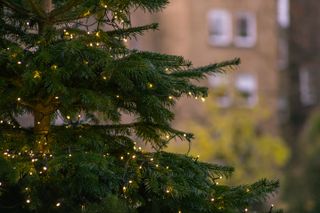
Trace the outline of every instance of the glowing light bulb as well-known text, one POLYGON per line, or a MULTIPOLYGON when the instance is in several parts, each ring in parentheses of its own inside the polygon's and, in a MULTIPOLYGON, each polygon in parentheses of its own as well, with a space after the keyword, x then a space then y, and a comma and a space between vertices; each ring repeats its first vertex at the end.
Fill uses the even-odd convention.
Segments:
POLYGON ((88 11, 84 13, 83 16, 87 16, 90 15, 90 11, 88 11))
POLYGON ((41 74, 40 71, 36 70, 33 72, 33 78, 38 79, 36 78, 41 78, 41 74))
POLYGON ((26 203, 30 204, 28 203, 31 203, 31 201, 32 200, 28 199, 27 198, 26 203))
POLYGON ((54 65, 51 66, 51 69, 55 70, 59 67, 58 66, 54 64, 54 65))
POLYGON ((60 207, 61 203, 57 202, 59 203, 56 203, 56 207, 60 207))
POLYGON ((21 98, 19 97, 18 96, 17 101, 21 101, 21 98))

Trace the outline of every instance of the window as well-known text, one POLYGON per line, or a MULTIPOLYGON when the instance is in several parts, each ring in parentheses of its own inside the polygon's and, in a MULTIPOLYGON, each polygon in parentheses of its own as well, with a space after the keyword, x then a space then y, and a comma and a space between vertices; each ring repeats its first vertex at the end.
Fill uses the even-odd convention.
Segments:
POLYGON ((235 37, 234 42, 236 46, 241 47, 251 47, 255 45, 256 41, 256 33, 257 35, 256 28, 256 21, 255 16, 251 13, 246 12, 236 13, 235 37))
POLYGON ((231 16, 227 11, 221 10, 213 10, 208 13, 208 18, 209 38, 209 43, 215 46, 226 46, 230 44, 232 40, 232 27, 231 16))
POLYGON ((277 4, 278 10, 278 22, 281 27, 286 28, 288 27, 290 23, 289 6, 289 0, 278 0, 278 6, 277 4))
POLYGON ((222 108, 230 107, 232 103, 232 101, 230 92, 229 88, 230 86, 229 77, 228 79, 227 75, 221 74, 217 74, 213 76, 209 76, 209 83, 210 85, 213 89, 214 96, 216 97, 217 103, 219 107, 224 107, 222 108))
POLYGON ((237 91, 241 102, 239 103, 241 104, 252 107, 253 106, 257 103, 257 98, 258 100, 257 93, 257 82, 255 76, 254 76, 251 74, 240 74, 236 76, 236 80, 235 84, 236 90, 237 91))
POLYGON ((306 69, 302 69, 299 73, 300 83, 300 99, 302 104, 306 106, 311 105, 315 103, 315 92, 312 87, 311 76, 310 70, 306 69))

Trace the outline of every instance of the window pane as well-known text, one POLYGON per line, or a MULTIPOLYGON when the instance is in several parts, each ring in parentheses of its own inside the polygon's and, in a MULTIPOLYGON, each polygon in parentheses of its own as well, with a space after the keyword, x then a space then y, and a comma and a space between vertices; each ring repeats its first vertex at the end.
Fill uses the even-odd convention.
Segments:
POLYGON ((241 47, 251 47, 255 45, 256 41, 256 33, 257 35, 256 28, 256 22, 255 17, 252 13, 248 12, 241 12, 236 14, 236 32, 235 39, 234 41, 236 46, 241 47))
POLYGON ((230 44, 232 39, 231 20, 231 16, 227 11, 223 10, 211 10, 208 14, 208 23, 209 39, 209 43, 216 46, 226 46, 230 44))
POLYGON ((254 106, 257 102, 257 84, 255 76, 254 76, 251 74, 239 74, 236 79, 236 84, 235 86, 242 99, 244 100, 244 104, 248 106, 254 106))
POLYGON ((248 29, 248 23, 246 18, 242 17, 243 18, 239 18, 238 23, 238 35, 242 37, 246 37, 249 36, 248 29))

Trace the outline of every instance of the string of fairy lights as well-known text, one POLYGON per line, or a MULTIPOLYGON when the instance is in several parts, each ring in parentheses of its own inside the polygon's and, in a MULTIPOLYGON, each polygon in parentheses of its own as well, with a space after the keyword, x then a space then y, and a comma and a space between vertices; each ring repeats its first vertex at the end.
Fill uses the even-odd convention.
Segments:
MULTIPOLYGON (((36 163, 44 159, 48 161, 48 158, 52 159, 55 157, 49 153, 43 153, 39 156, 32 150, 24 150, 24 152, 14 153, 16 152, 11 152, 7 149, 3 154, 4 158, 12 160, 16 160, 20 157, 26 156, 30 157, 30 161, 33 166, 31 168, 28 173, 30 176, 39 175, 37 176, 45 175, 49 172, 50 168, 46 165, 42 166, 37 169, 36 163), (41 156, 43 159, 40 159, 41 156)), ((148 157, 144 156, 145 150, 143 150, 141 146, 136 146, 138 144, 134 141, 133 152, 127 152, 126 155, 120 155, 119 158, 120 161, 124 161, 126 164, 132 161, 137 161, 141 156, 143 159, 147 159, 146 161, 142 160, 139 164, 138 170, 142 171, 146 166, 150 165, 158 169, 162 169, 162 168, 171 172, 170 167, 168 166, 161 166, 152 155, 148 157)), ((127 194, 135 181, 132 179, 128 179, 122 187, 122 190, 124 198, 128 198, 127 194)), ((23 189, 26 195, 26 201, 25 199, 26 204, 32 204, 32 197, 29 195, 32 190, 32 186, 28 186, 23 189)), ((175 192, 173 186, 167 186, 164 190, 164 194, 171 194, 175 192)), ((62 199, 57 199, 60 200, 53 205, 58 208, 63 205, 62 199)), ((224 177, 220 176, 214 179, 214 183, 217 185, 220 183, 215 179, 220 180, 224 177)), ((65 156, 67 159, 73 156, 69 149, 69 153, 65 156)), ((213 197, 209 198, 210 202, 215 203, 216 199, 213 197)), ((104 158, 110 157, 110 153, 102 154, 104 158)), ((5 188, 3 182, 0 182, 0 188, 5 188)), ((269 212, 271 213, 274 206, 272 203, 269 212)), ((248 187, 245 193, 250 193, 251 191, 248 187)), ((243 212, 249 212, 249 208, 245 208, 243 212)), ((198 160, 199 156, 200 158, 199 154, 195 160, 198 160)), ((223 206, 219 206, 218 208, 223 208, 223 206)), ((85 154, 89 154, 87 151, 85 154)))

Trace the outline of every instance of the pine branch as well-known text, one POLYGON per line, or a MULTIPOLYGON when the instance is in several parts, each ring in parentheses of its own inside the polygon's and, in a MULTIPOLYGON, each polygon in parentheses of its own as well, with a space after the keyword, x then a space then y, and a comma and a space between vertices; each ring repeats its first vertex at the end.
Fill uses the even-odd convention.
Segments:
POLYGON ((33 12, 43 19, 44 17, 45 19, 46 15, 44 11, 38 3, 37 3, 33 0, 27 0, 33 11, 33 12))
POLYGON ((218 63, 197 68, 180 71, 173 72, 169 75, 176 77, 181 78, 200 79, 205 77, 205 74, 218 73, 223 73, 225 72, 233 66, 239 65, 240 64, 240 60, 239 58, 235 58, 235 59, 218 63))
POLYGON ((56 8, 51 11, 49 15, 49 19, 53 20, 58 16, 63 15, 67 12, 71 10, 72 8, 77 6, 83 3, 82 1, 76 0, 68 0, 63 6, 56 8))
POLYGON ((0 4, 1 3, 5 6, 20 14, 27 16, 32 16, 32 12, 26 9, 20 5, 14 2, 15 1, 4 0, 0 0, 0 4))
POLYGON ((108 36, 113 37, 113 36, 130 37, 135 37, 139 35, 142 35, 144 31, 151 30, 157 30, 158 28, 158 24, 154 23, 155 24, 145 25, 146 26, 133 27, 126 29, 120 29, 106 32, 108 36))

